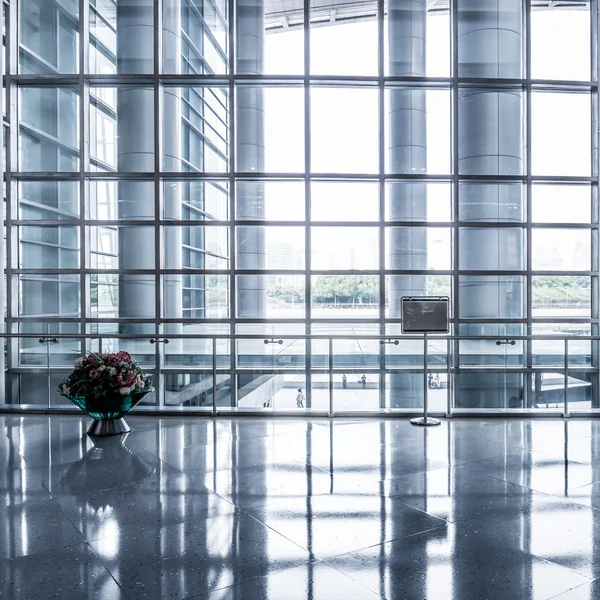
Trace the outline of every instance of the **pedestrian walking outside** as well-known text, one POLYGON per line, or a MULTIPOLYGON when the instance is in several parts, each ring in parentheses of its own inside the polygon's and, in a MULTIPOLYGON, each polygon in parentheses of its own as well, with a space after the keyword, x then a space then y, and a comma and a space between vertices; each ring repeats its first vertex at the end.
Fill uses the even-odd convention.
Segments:
POLYGON ((298 393, 296 399, 296 401, 297 407, 302 408, 304 407, 304 400, 305 398, 301 388, 298 388, 298 393))
POLYGON ((345 374, 342 377, 342 385, 343 389, 346 389, 347 387, 347 378, 345 374))
POLYGON ((363 373, 363 375, 360 380, 363 390, 364 389, 366 388, 366 380, 367 380, 365 375, 363 373))

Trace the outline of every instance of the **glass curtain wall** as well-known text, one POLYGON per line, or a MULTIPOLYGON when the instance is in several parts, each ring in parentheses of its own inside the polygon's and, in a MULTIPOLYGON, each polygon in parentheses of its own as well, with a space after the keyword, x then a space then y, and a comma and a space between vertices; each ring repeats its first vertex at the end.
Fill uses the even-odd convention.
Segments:
MULTIPOLYGON (((176 406, 210 406, 215 388, 221 408, 296 408, 298 387, 304 396, 302 408, 327 408, 329 358, 335 370, 334 399, 339 410, 417 409, 423 403, 422 344, 384 345, 354 336, 400 336, 402 296, 442 295, 451 297, 451 333, 465 337, 490 336, 490 341, 464 340, 452 344, 456 409, 523 409, 550 406, 552 386, 562 385, 563 343, 549 340, 510 343, 512 335, 598 334, 598 66, 597 0, 380 0, 376 2, 239 0, 7 0, 3 2, 4 74, 4 323, 7 333, 103 335, 109 347, 127 347, 156 375, 160 393, 148 402, 176 406), (212 341, 191 338, 156 349, 142 339, 118 343, 110 334, 132 334, 168 339, 168 335, 301 336, 277 346, 243 338, 215 343, 219 375, 211 372, 212 341), (330 358, 327 341, 302 339, 308 335, 337 335, 330 358)), ((49 352, 34 339, 6 343, 7 402, 23 402, 49 352)), ((598 406, 596 346, 573 337, 568 358, 577 369, 570 397, 598 406)), ((53 346, 51 365, 65 368, 77 353, 96 348, 94 341, 72 339, 53 346)), ((432 344, 433 367, 446 368, 446 343, 432 344)))

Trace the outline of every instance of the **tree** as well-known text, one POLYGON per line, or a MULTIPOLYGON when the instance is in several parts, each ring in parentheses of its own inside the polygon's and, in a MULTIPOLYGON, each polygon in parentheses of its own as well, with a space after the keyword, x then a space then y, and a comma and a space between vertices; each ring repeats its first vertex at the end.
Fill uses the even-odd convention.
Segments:
POLYGON ((319 276, 314 286, 312 293, 312 299, 314 303, 373 303, 378 301, 379 297, 378 275, 333 275, 331 276, 319 276))

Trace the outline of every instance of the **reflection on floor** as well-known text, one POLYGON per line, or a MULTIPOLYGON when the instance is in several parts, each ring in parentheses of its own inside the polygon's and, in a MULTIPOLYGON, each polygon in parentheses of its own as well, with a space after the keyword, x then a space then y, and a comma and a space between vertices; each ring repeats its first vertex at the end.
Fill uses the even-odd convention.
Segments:
POLYGON ((134 432, 125 437, 99 440, 96 445, 85 435, 86 419, 73 416, 0 416, 0 598, 180 599, 291 600, 426 599, 579 600, 600 598, 600 422, 592 420, 449 420, 431 431, 413 427, 405 420, 225 419, 129 417, 134 432))

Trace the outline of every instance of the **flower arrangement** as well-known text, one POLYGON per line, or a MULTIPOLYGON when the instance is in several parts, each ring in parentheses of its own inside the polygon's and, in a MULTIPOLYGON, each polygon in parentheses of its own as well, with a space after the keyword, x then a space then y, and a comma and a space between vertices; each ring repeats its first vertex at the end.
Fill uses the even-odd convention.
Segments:
POLYGON ((71 399, 75 396, 100 399, 108 394, 126 396, 130 394, 151 391, 152 387, 152 380, 142 372, 139 366, 132 358, 130 354, 124 351, 110 354, 91 353, 75 360, 74 370, 60 385, 58 390, 60 394, 71 399))

